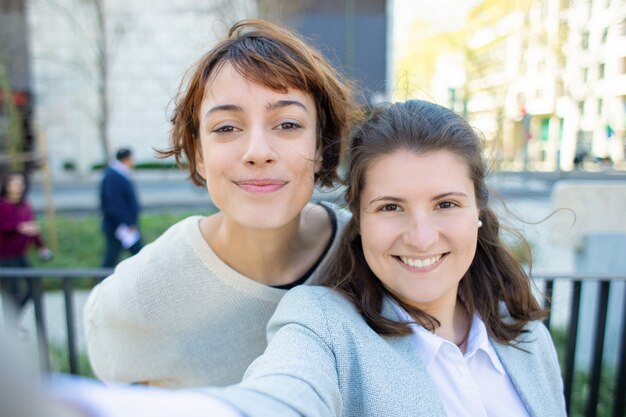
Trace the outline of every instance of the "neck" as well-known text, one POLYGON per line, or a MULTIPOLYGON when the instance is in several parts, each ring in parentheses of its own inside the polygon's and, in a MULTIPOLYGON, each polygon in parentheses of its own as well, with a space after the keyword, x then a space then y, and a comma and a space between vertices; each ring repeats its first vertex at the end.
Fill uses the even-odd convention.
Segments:
POLYGON ((22 197, 21 195, 17 196, 13 195, 7 195, 6 198, 7 201, 13 204, 16 204, 20 202, 22 197))
POLYGON ((434 330, 436 334, 454 343, 464 352, 466 347, 468 337, 471 324, 471 319, 464 305, 460 300, 456 300, 454 308, 449 310, 446 314, 441 314, 434 316, 440 321, 441 326, 434 330))
POLYGON ((317 250, 319 243, 325 244, 327 239, 318 240, 320 234, 311 230, 311 224, 316 222, 307 221, 307 215, 303 213, 281 228, 273 229, 249 229, 231 221, 221 213, 205 218, 201 225, 202 234, 217 256, 232 268, 251 279, 267 285, 284 285, 293 282, 302 276, 315 261, 321 252, 317 250))

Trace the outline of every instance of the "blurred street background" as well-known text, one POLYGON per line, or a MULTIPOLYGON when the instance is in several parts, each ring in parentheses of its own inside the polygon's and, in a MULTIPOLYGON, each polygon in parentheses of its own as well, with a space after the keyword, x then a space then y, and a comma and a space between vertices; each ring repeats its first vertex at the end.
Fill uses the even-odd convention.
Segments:
MULTIPOLYGON (((487 157, 494 163, 489 181, 492 203, 505 222, 529 240, 536 274, 596 274, 583 285, 576 363, 575 400, 580 402, 571 415, 597 415, 581 412, 589 387, 587 370, 597 330, 597 280, 606 274, 618 275, 604 304, 608 306, 606 352, 596 369, 606 361, 611 379, 624 352, 626 281, 626 35, 626 0, 249 0, 0 0, 0 175, 12 169, 26 172, 31 184, 28 196, 55 257, 48 263, 34 262, 37 267, 68 268, 98 268, 103 248, 98 207, 98 185, 105 167, 119 147, 131 147, 137 161, 133 175, 142 208, 142 233, 147 244, 173 223, 190 214, 209 214, 215 210, 205 189, 193 186, 171 160, 155 159, 155 149, 167 148, 172 100, 187 69, 240 19, 258 17, 278 21, 296 30, 320 49, 355 86, 362 105, 416 98, 434 101, 464 116, 484 136, 487 157)), ((53 369, 66 370, 65 300, 57 282, 46 279, 45 307, 53 369)), ((554 285, 553 336, 563 350, 573 291, 571 276, 554 285)), ((84 345, 81 316, 82 306, 93 280, 77 281, 74 317, 79 347, 84 345)), ((34 341, 37 330, 31 303, 23 314, 25 338, 34 341)), ((314 198, 342 203, 341 188, 316 191, 314 198)), ((514 237, 506 236, 515 255, 526 261, 514 237)), ((609 415, 608 400, 591 399, 599 404, 599 415, 609 415)), ((83 351, 82 372, 90 374, 83 351)))

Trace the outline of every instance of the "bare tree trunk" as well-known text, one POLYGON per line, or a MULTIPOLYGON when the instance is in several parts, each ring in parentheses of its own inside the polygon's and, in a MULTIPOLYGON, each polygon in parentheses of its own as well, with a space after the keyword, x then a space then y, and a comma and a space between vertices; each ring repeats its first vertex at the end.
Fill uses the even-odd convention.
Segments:
POLYGON ((111 153, 108 135, 109 107, 108 71, 109 61, 109 56, 106 27, 106 17, 103 2, 102 0, 93 0, 93 4, 97 26, 97 89, 98 103, 97 116, 98 134, 102 149, 102 154, 105 164, 111 157, 111 153))

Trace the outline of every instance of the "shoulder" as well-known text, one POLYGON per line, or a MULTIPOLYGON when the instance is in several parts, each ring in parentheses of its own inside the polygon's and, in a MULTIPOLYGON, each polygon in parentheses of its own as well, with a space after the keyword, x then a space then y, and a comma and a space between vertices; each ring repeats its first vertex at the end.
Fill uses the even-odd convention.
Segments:
POLYGON ((545 351, 547 349, 553 350, 554 346, 552 338, 550 333, 546 326, 540 321, 528 322, 524 329, 524 333, 519 338, 521 347, 528 345, 531 350, 545 351))
POLYGON ((357 322, 363 321, 355 306, 343 295, 337 291, 327 287, 310 285, 296 287, 288 291, 280 302, 268 326, 268 339, 279 329, 288 324, 299 324, 312 329, 316 329, 320 332, 328 331, 332 333, 332 328, 340 327, 347 321, 357 322))
POLYGON ((337 226, 338 230, 342 230, 352 217, 351 212, 346 208, 334 203, 326 201, 321 201, 319 204, 326 208, 328 211, 332 212, 337 222, 337 226))
POLYGON ((146 308, 146 300, 162 299, 162 294, 173 288, 182 288, 179 279, 186 266, 191 267, 193 252, 189 244, 193 239, 189 232, 201 217, 197 216, 191 216, 173 225, 154 241, 147 245, 137 254, 119 263, 112 274, 92 290, 88 303, 87 309, 93 309, 97 306, 108 309, 122 308, 139 316, 146 308))

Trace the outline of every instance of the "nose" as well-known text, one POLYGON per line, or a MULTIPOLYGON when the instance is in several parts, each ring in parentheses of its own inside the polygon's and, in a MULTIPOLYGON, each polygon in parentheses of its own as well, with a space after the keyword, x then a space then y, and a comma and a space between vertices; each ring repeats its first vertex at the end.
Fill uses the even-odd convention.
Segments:
POLYGON ((262 131, 252 131, 247 141, 245 150, 242 156, 242 161, 247 165, 254 166, 258 166, 270 164, 276 161, 277 157, 272 141, 268 134, 262 131))
POLYGON ((427 215, 419 214, 410 217, 407 221, 406 228, 403 235, 403 243, 421 252, 426 252, 433 247, 439 238, 439 231, 435 221, 427 215))

